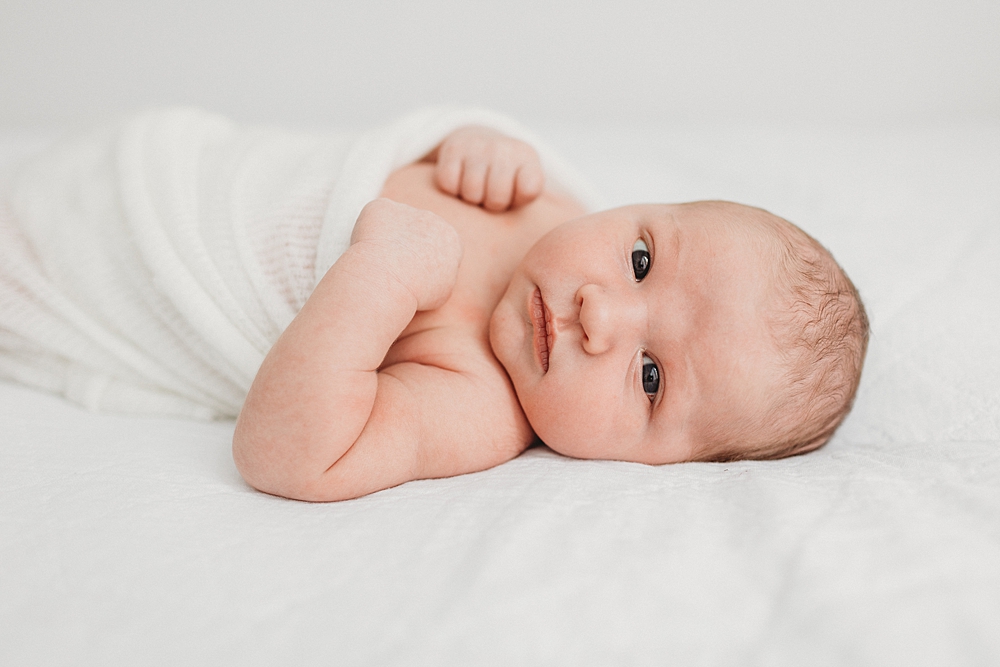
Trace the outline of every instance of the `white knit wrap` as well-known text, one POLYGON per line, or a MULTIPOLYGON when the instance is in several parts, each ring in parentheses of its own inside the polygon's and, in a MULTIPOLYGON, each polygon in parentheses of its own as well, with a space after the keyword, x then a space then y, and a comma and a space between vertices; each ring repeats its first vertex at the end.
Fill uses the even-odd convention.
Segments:
POLYGON ((192 108, 144 113, 60 144, 16 170, 0 201, 0 376, 52 391, 92 409, 209 418, 235 417, 267 351, 305 302, 318 280, 347 247, 354 222, 364 204, 378 196, 390 172, 425 155, 455 128, 468 124, 488 125, 539 147, 549 182, 569 192, 590 208, 596 203, 579 177, 530 133, 503 116, 481 110, 427 109, 387 126, 361 135, 299 133, 244 125, 192 108))

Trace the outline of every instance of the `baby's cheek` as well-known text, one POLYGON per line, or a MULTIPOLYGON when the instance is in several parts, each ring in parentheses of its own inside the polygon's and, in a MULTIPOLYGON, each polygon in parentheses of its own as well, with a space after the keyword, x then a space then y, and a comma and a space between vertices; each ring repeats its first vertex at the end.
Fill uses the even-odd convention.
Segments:
POLYGON ((552 449, 562 454, 579 458, 612 458, 613 443, 608 442, 608 417, 606 408, 600 408, 577 401, 567 400, 554 405, 536 405, 528 416, 536 433, 542 441, 552 449))

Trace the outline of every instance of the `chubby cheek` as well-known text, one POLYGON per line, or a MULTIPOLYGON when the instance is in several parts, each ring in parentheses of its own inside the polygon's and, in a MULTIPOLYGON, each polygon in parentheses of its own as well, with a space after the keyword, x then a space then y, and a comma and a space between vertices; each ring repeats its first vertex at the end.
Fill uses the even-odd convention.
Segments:
POLYGON ((620 433, 620 429, 609 402, 591 394, 576 392, 564 392, 557 398, 543 388, 544 382, 539 384, 523 404, 526 415, 539 438, 553 450, 565 455, 580 458, 614 458, 614 452, 622 442, 624 434, 620 433))

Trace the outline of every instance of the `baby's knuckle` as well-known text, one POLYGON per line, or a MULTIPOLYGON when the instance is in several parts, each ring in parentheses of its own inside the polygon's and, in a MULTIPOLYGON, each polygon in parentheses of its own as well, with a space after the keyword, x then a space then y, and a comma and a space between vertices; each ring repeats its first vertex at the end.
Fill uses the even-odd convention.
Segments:
POLYGON ((435 172, 435 180, 438 186, 450 194, 455 194, 458 188, 458 184, 460 177, 460 172, 458 166, 450 165, 439 165, 435 172))
POLYGON ((442 235, 447 235, 454 230, 453 227, 438 215, 430 211, 419 209, 414 209, 415 212, 412 226, 418 227, 429 236, 434 237, 442 235))
POLYGON ((462 248, 461 240, 457 230, 443 219, 432 214, 423 220, 425 226, 422 235, 432 252, 431 256, 443 267, 449 270, 456 269, 461 256, 462 248))
POLYGON ((519 158, 526 162, 532 162, 536 163, 539 162, 539 157, 537 152, 534 148, 527 144, 519 141, 519 145, 517 148, 519 158))
POLYGON ((414 222, 419 225, 432 229, 446 223, 437 215, 430 211, 422 209, 414 209, 414 222))
POLYGON ((519 171, 519 181, 523 182, 524 186, 534 189, 540 189, 544 179, 544 175, 542 170, 538 164, 532 164, 526 166, 519 171))
POLYGON ((456 140, 455 138, 449 138, 443 142, 438 151, 438 161, 450 161, 460 157, 462 151, 461 146, 461 142, 456 140))
POLYGON ((491 157, 494 163, 509 163, 514 159, 515 154, 511 147, 507 144, 502 143, 494 146, 491 157))
POLYGON ((463 153, 469 154, 473 154, 482 150, 483 146, 483 142, 481 138, 473 135, 474 136, 467 136, 463 137, 461 144, 462 145, 463 153))
POLYGON ((363 207, 356 221, 356 228, 365 229, 376 223, 380 219, 384 218, 387 210, 387 205, 385 200, 376 199, 369 202, 363 207))
POLYGON ((477 178, 473 177, 467 177, 463 179, 461 191, 461 197, 466 201, 479 204, 482 201, 484 185, 482 175, 477 178))
POLYGON ((362 209, 361 215, 365 217, 369 217, 378 215, 387 209, 390 203, 390 200, 383 198, 378 198, 368 202, 362 209))

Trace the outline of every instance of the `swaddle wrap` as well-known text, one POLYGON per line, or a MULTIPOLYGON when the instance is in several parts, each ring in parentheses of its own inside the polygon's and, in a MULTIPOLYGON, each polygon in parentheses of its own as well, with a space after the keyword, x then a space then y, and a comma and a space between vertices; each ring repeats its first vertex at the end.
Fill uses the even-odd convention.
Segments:
POLYGON ((211 418, 235 417, 267 351, 302 306, 320 278, 348 246, 354 223, 364 204, 378 196, 390 172, 427 154, 452 130, 467 124, 487 125, 538 147, 550 185, 567 191, 591 208, 596 203, 579 177, 523 128, 503 116, 480 110, 430 109, 417 112, 391 125, 359 135, 298 133, 268 128, 240 126, 222 117, 190 108, 144 113, 63 143, 21 167, 6 186, 0 205, 0 376, 52 391, 92 409, 211 418))

